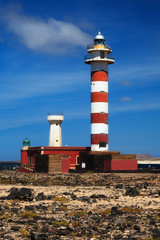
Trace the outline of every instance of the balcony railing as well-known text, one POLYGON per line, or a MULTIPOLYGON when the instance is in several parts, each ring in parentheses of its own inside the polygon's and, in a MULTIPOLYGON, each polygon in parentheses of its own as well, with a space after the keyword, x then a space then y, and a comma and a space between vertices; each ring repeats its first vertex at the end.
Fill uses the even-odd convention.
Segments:
POLYGON ((51 112, 48 112, 48 116, 51 115, 56 115, 60 116, 58 115, 63 116, 63 113, 61 112, 53 112, 55 113, 51 112))
POLYGON ((28 170, 33 171, 35 167, 35 164, 21 164, 20 168, 21 166, 21 170, 22 168, 28 170))
MULTIPOLYGON (((92 49, 94 49, 94 44, 91 44, 87 45, 87 50, 92 49)), ((109 45, 105 45, 105 48, 111 50, 112 50, 110 46, 109 45)))
MULTIPOLYGON (((95 58, 96 59, 95 60, 103 59, 101 60, 105 59, 103 60, 109 59, 107 60, 111 59, 109 60, 114 60, 114 56, 109 54, 107 58, 95 58)), ((91 59, 91 54, 90 56, 90 54, 87 54, 86 56, 85 54, 84 61, 91 59)), ((94 60, 94 59, 93 57, 92 60, 94 60)))

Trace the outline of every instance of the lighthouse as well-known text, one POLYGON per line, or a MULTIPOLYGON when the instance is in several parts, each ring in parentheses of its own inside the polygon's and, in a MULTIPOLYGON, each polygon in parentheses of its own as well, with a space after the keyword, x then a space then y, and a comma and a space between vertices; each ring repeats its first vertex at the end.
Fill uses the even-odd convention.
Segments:
POLYGON ((61 147, 62 145, 61 129, 61 125, 64 119, 63 115, 48 115, 47 119, 50 125, 49 140, 49 146, 52 147, 61 147))
POLYGON ((136 154, 122 154, 118 151, 109 151, 108 146, 108 65, 114 63, 114 59, 111 55, 112 50, 109 46, 105 44, 105 39, 99 31, 94 39, 94 43, 87 46, 88 55, 85 56, 85 63, 91 65, 91 147, 74 147, 62 146, 61 125, 64 119, 63 114, 59 114, 55 115, 49 114, 47 118, 50 125, 49 140, 49 146, 30 147, 30 141, 26 138, 23 142, 23 148, 21 151, 21 172, 44 172, 53 173, 57 172, 68 173, 70 170, 83 172, 91 170, 96 172, 113 171, 124 171, 137 170, 137 163, 136 154))
POLYGON ((85 56, 85 63, 91 65, 91 151, 108 151, 108 64, 114 64, 114 57, 109 54, 112 52, 112 48, 105 44, 105 39, 99 30, 98 34, 94 37, 94 44, 88 44, 87 49, 88 55, 85 56))

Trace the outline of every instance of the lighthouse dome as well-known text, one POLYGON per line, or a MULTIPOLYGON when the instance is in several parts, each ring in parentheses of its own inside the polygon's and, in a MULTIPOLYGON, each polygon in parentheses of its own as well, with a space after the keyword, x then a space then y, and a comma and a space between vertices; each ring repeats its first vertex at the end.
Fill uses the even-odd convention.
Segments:
POLYGON ((30 146, 30 142, 28 138, 26 137, 23 142, 23 146, 30 146))
POLYGON ((100 31, 99 31, 97 35, 95 36, 94 41, 95 46, 96 45, 100 45, 100 44, 104 45, 105 41, 105 39, 103 35, 102 35, 100 31))
POLYGON ((94 39, 97 40, 95 39, 99 40, 97 39, 105 40, 104 36, 102 35, 100 31, 99 31, 97 35, 96 35, 94 39))

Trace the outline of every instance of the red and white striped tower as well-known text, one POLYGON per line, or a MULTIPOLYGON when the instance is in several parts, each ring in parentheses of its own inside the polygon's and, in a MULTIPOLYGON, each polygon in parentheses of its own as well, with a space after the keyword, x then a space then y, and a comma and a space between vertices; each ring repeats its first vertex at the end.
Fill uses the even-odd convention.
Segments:
POLYGON ((108 151, 108 64, 114 63, 114 57, 109 55, 113 50, 107 45, 105 45, 105 39, 99 31, 98 34, 94 39, 94 44, 87 45, 87 51, 89 54, 85 56, 85 64, 91 64, 91 151, 108 151))

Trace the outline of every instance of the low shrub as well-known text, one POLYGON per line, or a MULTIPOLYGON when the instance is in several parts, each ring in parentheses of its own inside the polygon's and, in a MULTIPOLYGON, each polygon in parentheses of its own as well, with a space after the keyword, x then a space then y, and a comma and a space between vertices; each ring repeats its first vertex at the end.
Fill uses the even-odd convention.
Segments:
POLYGON ((63 203, 63 204, 68 202, 68 199, 64 197, 58 196, 56 197, 54 197, 53 200, 54 201, 58 202, 63 203))
POLYGON ((18 215, 22 218, 32 219, 37 216, 37 214, 33 212, 29 211, 25 211, 25 210, 18 215))
POLYGON ((65 221, 54 221, 53 220, 52 225, 53 228, 58 227, 63 227, 61 226, 65 227, 68 227, 69 224, 65 221))

